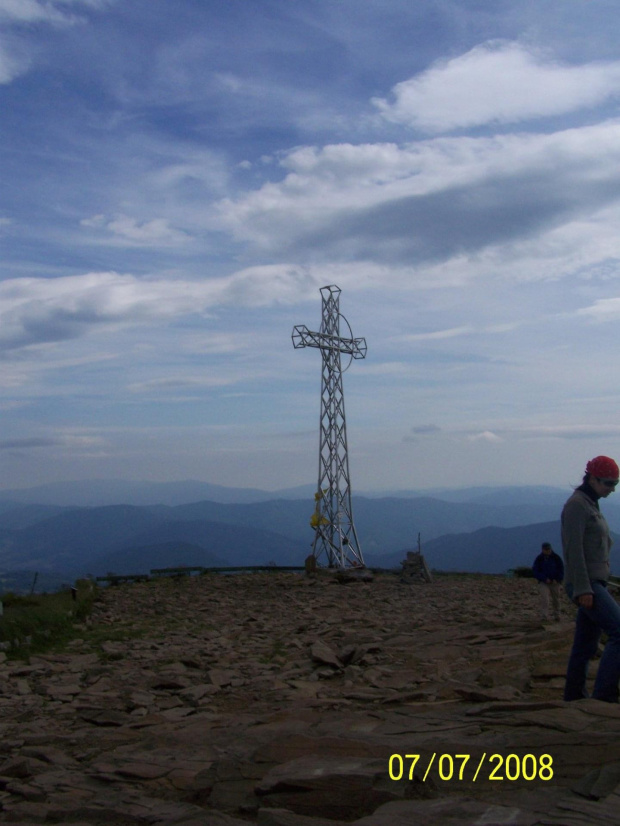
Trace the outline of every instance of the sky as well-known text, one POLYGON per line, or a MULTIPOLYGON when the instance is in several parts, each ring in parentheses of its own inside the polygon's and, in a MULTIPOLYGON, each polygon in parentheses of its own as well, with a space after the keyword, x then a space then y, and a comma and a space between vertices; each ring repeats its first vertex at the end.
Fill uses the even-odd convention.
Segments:
POLYGON ((620 5, 614 0, 66 0, 0 0, 0 488, 28 487, 53 481, 104 478, 162 481, 197 479, 221 485, 272 490, 315 482, 318 470, 321 354, 314 348, 294 349, 290 335, 295 324, 320 329, 322 286, 340 287, 340 309, 355 337, 365 337, 368 353, 343 375, 352 491, 488 485, 578 484, 588 459, 602 453, 620 458, 618 327, 620 306, 620 5))

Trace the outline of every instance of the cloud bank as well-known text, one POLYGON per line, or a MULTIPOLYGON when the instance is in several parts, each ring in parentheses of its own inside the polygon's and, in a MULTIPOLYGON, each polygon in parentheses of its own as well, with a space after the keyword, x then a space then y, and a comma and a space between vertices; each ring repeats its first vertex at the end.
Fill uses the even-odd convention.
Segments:
POLYGON ((451 59, 438 61, 434 66, 415 77, 397 84, 393 89, 391 101, 376 97, 373 102, 383 117, 389 121, 406 125, 424 132, 439 133, 491 124, 500 125, 556 116, 594 107, 620 94, 620 62, 606 62, 577 66, 563 64, 536 50, 519 43, 501 41, 481 44, 465 54, 451 59))
POLYGON ((207 314, 216 307, 232 306, 256 308, 279 304, 295 303, 316 291, 317 285, 309 272, 302 267, 276 265, 248 268, 225 278, 201 282, 160 278, 140 279, 132 275, 106 272, 46 279, 42 278, 10 279, 0 283, 0 350, 6 351, 78 338, 97 328, 113 328, 170 321, 185 315, 207 314))
POLYGON ((428 469, 471 482, 477 472, 500 480, 514 468, 533 477, 567 462, 565 446, 613 454, 613 417, 617 368, 611 324, 620 316, 620 116, 620 51, 593 3, 586 16, 574 3, 506 12, 505 4, 442 3, 367 5, 328 2, 259 4, 82 0, 0 0, 0 75, 7 184, 0 193, 0 225, 4 249, 0 287, 0 350, 3 362, 3 449, 14 477, 126 473, 127 457, 145 478, 169 473, 206 478, 216 466, 228 482, 264 485, 264 476, 302 484, 309 439, 317 409, 320 355, 294 353, 289 336, 295 323, 319 324, 321 286, 335 283, 343 289, 342 309, 356 333, 368 338, 368 358, 346 374, 352 446, 369 478, 393 487, 428 469), (86 426, 94 442, 61 441, 86 426), (227 442, 209 441, 214 432, 227 434, 227 442))

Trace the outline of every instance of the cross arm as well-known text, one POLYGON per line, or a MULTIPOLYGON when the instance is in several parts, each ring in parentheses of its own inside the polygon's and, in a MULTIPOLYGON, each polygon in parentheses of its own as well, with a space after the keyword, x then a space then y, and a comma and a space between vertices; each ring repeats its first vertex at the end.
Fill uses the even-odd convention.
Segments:
POLYGON ((366 357, 367 347, 365 338, 344 338, 337 336, 328 335, 324 333, 311 331, 304 325, 299 325, 294 327, 292 338, 294 348, 296 349, 308 346, 324 350, 338 350, 342 353, 350 355, 355 359, 362 359, 366 357))

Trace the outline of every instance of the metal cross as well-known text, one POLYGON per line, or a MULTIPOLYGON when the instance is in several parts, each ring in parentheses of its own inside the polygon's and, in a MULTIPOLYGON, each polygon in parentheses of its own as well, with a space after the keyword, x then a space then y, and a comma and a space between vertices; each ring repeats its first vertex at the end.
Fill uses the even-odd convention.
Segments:
POLYGON ((365 338, 353 338, 350 326, 339 310, 340 287, 334 285, 321 288, 322 302, 322 324, 319 332, 311 332, 303 325, 294 327, 292 337, 294 348, 313 347, 320 349, 322 356, 322 372, 318 490, 315 495, 316 505, 311 524, 314 530, 313 554, 318 559, 324 551, 330 568, 364 567, 364 562, 353 521, 342 375, 354 359, 364 359, 367 351, 365 338), (340 336, 340 318, 348 325, 350 337, 340 336), (343 371, 341 360, 342 354, 350 356, 349 361, 343 371))

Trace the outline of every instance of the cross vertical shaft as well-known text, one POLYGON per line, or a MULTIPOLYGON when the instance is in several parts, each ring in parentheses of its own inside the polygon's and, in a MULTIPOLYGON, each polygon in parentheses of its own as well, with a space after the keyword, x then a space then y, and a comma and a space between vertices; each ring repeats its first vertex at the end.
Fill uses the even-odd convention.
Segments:
POLYGON ((364 562, 353 519, 343 385, 342 354, 349 355, 350 360, 364 358, 366 354, 366 343, 364 339, 345 338, 340 335, 340 312, 339 307, 340 289, 333 285, 322 288, 322 321, 319 333, 309 331, 305 326, 295 326, 292 337, 295 348, 310 346, 321 350, 322 366, 318 492, 316 496, 316 509, 311 522, 315 531, 313 554, 318 559, 325 552, 329 567, 364 567, 364 562))

